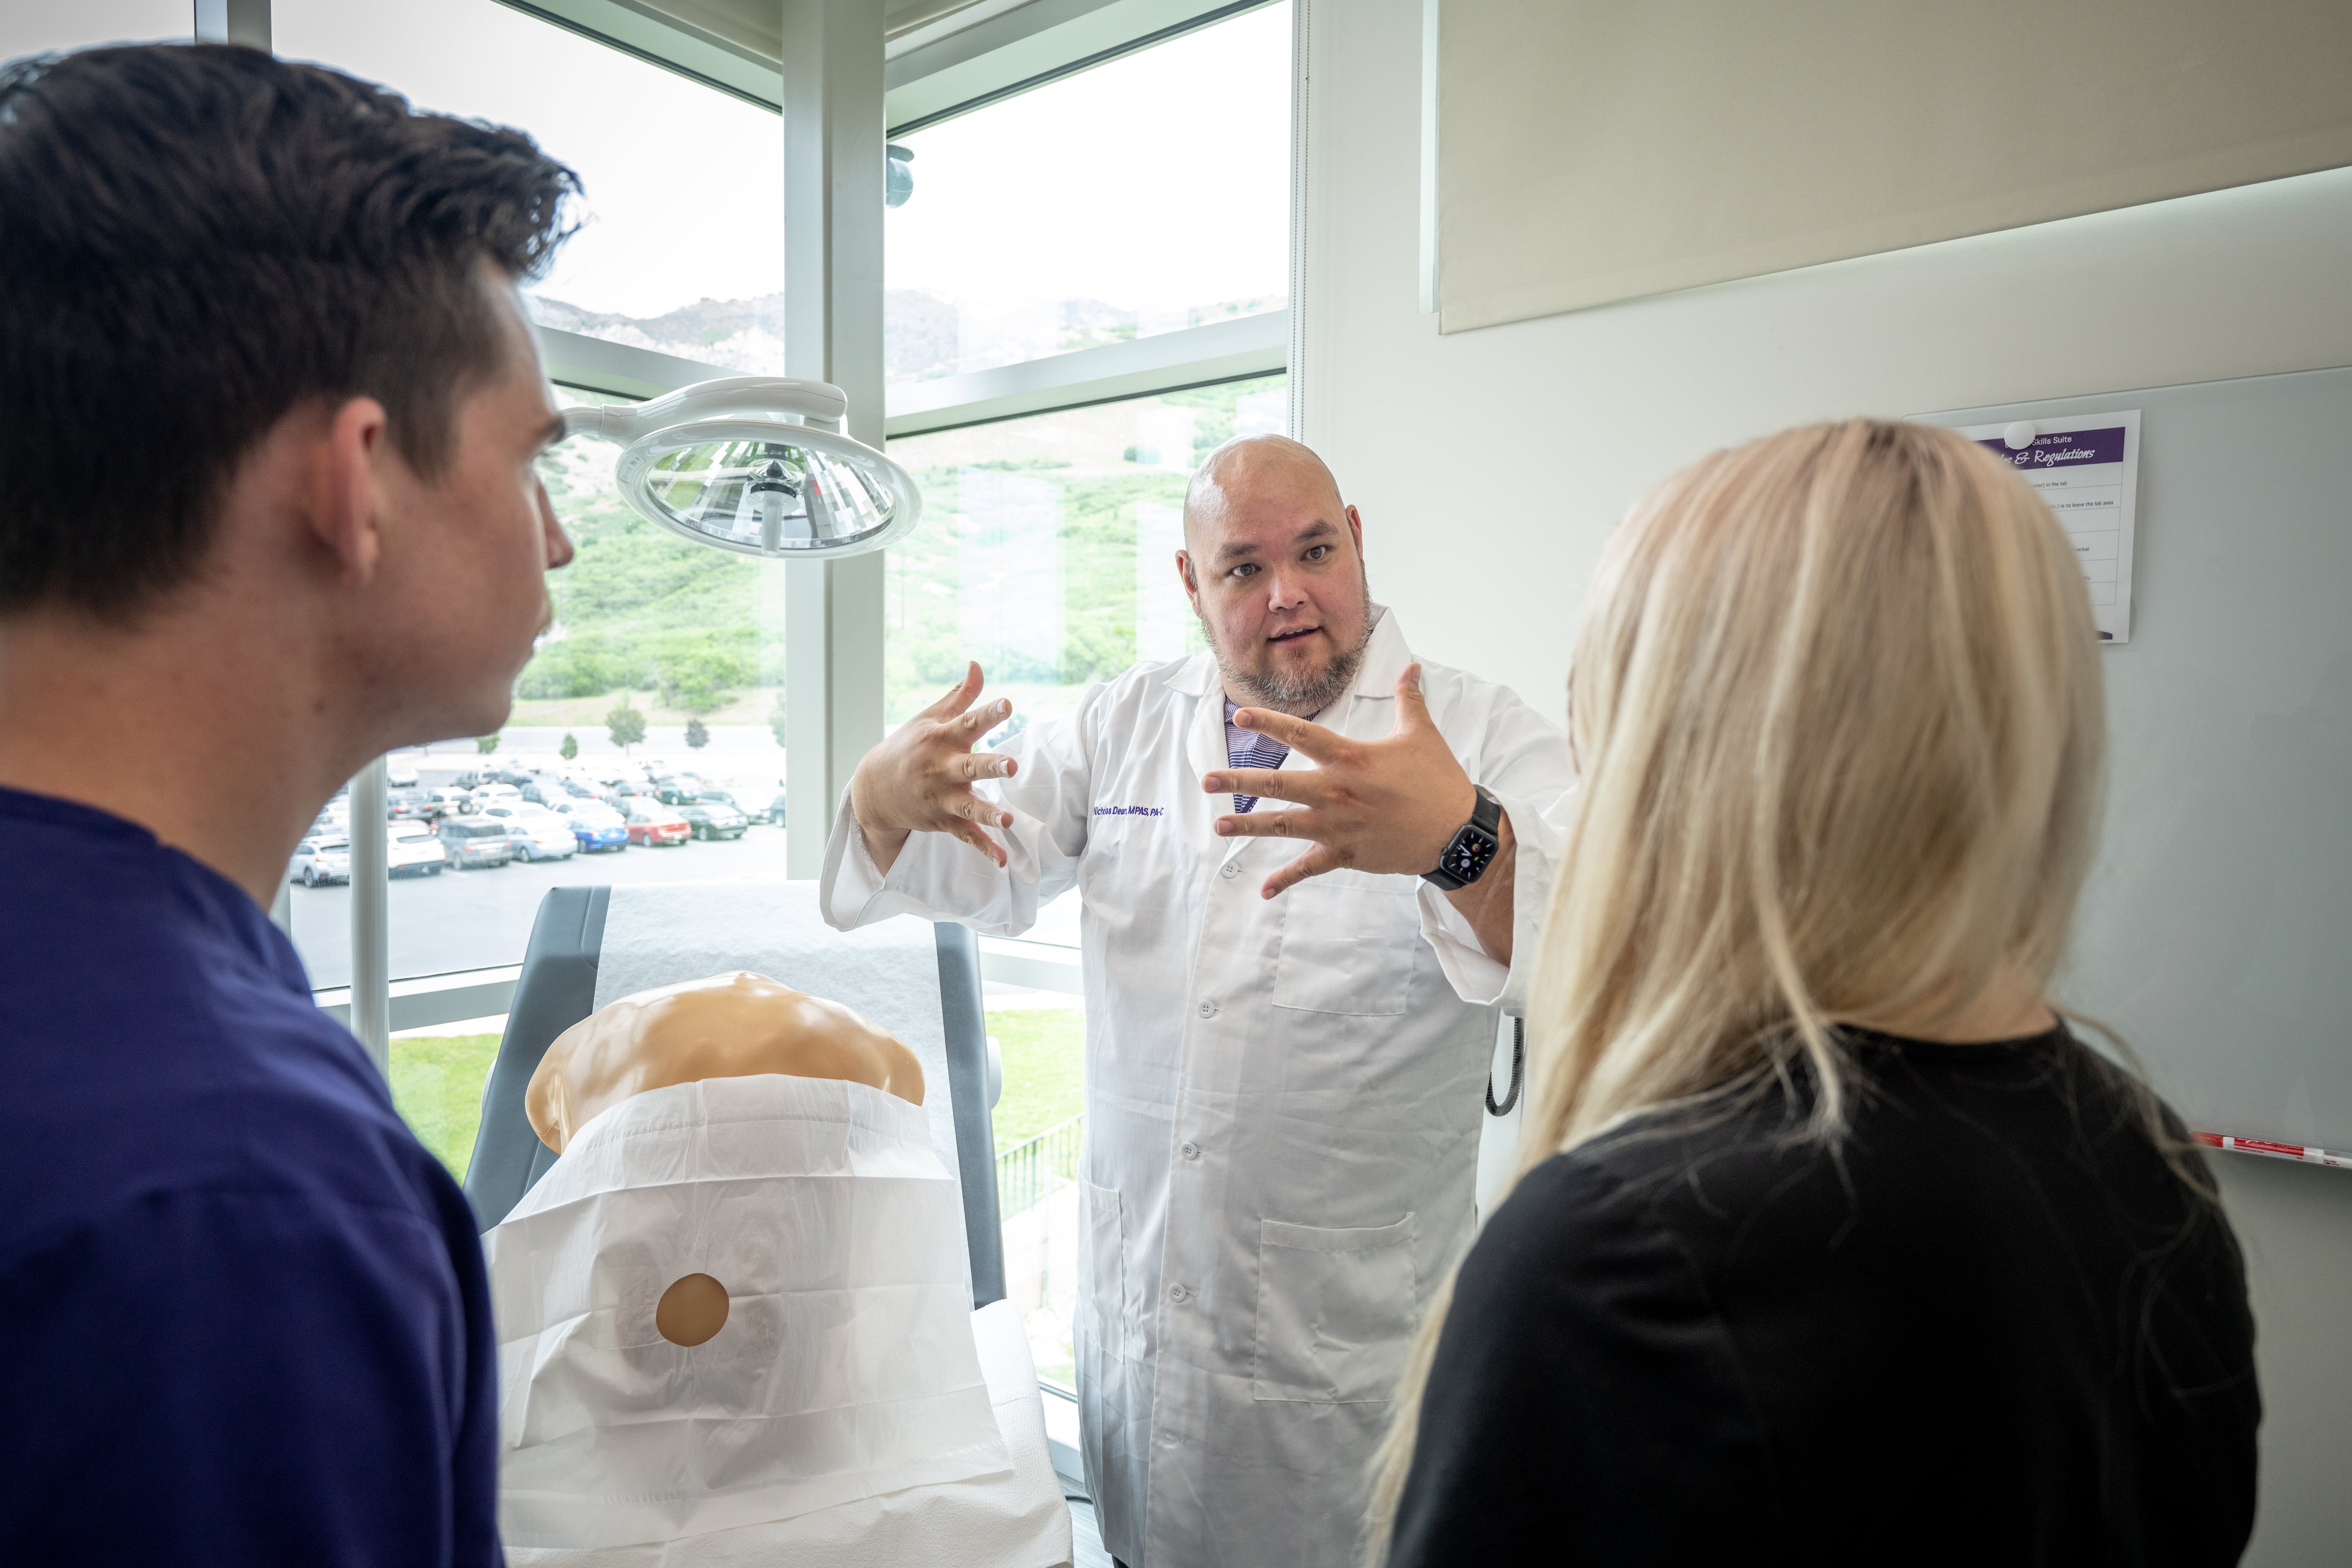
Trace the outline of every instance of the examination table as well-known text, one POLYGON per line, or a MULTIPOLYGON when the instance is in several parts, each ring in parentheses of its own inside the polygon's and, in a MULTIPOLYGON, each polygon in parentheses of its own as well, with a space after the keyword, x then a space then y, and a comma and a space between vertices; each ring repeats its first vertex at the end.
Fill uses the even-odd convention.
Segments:
POLYGON ((976 939, 964 926, 903 919, 844 934, 822 923, 813 882, 764 882, 614 888, 577 886, 549 889, 535 920, 501 1046, 485 1087, 480 1128, 464 1190, 485 1232, 504 1218, 557 1161, 528 1122, 524 1092, 544 1053, 561 1033, 606 1002, 644 988, 743 967, 845 1004, 899 1036, 924 1063, 934 1148, 960 1187, 979 1359, 1014 1469, 992 1479, 869 1497, 785 1521, 597 1552, 509 1547, 511 1562, 673 1568, 782 1561, 812 1564, 907 1563, 977 1568, 1045 1568, 1071 1560, 1070 1524, 1046 1446, 1040 1396, 1019 1310, 1006 1300, 991 1114, 1000 1072, 986 1042, 976 939))

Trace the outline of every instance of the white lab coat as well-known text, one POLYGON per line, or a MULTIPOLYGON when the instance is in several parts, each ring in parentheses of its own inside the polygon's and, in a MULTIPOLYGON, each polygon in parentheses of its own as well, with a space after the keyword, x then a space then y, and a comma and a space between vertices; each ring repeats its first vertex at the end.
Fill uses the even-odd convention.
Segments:
MULTIPOLYGON (((1013 814, 1006 870, 946 835, 914 834, 886 878, 878 875, 844 802, 828 847, 821 891, 827 920, 843 929, 900 913, 961 921, 988 934, 1019 934, 1046 900, 1080 889, 1087 1027, 1078 1356, 1084 1460, 1106 1548, 1133 1568, 1235 1564, 1340 1568, 1356 1561, 1370 1456, 1423 1305, 1470 1236, 1476 1154, 1497 1003, 1514 1011, 1550 885, 1570 764, 1563 738, 1508 689, 1426 664, 1422 682, 1434 721, 1471 775, 1502 800, 1519 842, 1512 972, 1487 958, 1449 902, 1416 878, 1335 871, 1263 900, 1263 878, 1305 847, 1293 840, 1215 837, 1211 824, 1232 802, 1201 790, 1202 774, 1227 765, 1222 681, 1204 655, 1137 668, 1089 690, 1069 720, 1035 725, 1005 742, 1019 773, 980 788, 1013 814)), ((1392 731, 1396 679, 1412 660, 1394 616, 1381 613, 1358 679, 1320 721, 1351 737, 1377 739, 1392 731)))

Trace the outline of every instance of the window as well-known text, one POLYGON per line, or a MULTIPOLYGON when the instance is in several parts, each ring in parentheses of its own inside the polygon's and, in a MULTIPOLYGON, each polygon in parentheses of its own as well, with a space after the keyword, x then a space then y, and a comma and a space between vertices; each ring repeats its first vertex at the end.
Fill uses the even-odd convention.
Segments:
POLYGON ((1277 374, 894 439, 889 454, 913 473, 926 498, 923 524, 889 553, 886 644, 887 722, 902 722, 962 674, 966 658, 981 662, 992 690, 1014 701, 1013 726, 1069 714, 1087 688, 1139 661, 1178 658, 1204 646, 1176 574, 1183 494, 1199 457, 1234 434, 1280 433, 1284 414, 1284 378, 1277 374))
POLYGON ((124 41, 186 40, 192 37, 194 14, 191 0, 80 0, 69 6, 12 5, 0 12, 0 62, 31 54, 124 41))
MULTIPOLYGON (((998 735, 1072 712, 1087 689, 1139 661, 1179 658, 1205 646, 1176 574, 1183 494, 1199 457, 1232 435, 1279 432, 1285 411, 1284 377, 1274 374, 899 438, 890 454, 913 473, 926 498, 925 521, 889 554, 886 604, 887 722, 903 722, 979 659, 993 693, 1011 697, 1015 713, 998 735)), ((1084 1007, 1077 994, 991 982, 985 999, 988 1031, 1003 1054, 1004 1090, 994 1117, 1009 1294, 1024 1310, 1041 1378, 1054 1386, 1076 1387, 1071 1334, 1078 1255, 1076 1173, 1083 1131, 1084 1007)), ((1075 983, 1078 905, 1071 893, 1046 907, 1028 938, 1064 955, 1075 983)))
MULTIPOLYGON (((886 218, 886 363, 896 457, 925 490, 925 521, 886 560, 885 723, 902 722, 978 658, 1024 725, 1069 714, 1090 683, 1202 647, 1174 570, 1183 492, 1200 456, 1231 435, 1279 430, 1286 414, 1279 312, 1287 304, 1289 16, 1277 3, 894 139, 911 153, 912 197, 886 218), (976 372, 1033 363, 1013 392, 976 372)), ((390 758, 390 970, 395 981, 448 974, 453 994, 495 994, 494 967, 519 963, 543 893, 559 883, 783 878, 784 567, 695 545, 635 516, 614 486, 614 447, 583 440, 558 447, 541 471, 579 554, 551 584, 557 620, 519 679, 513 716, 498 735, 439 742, 390 758)), ((729 371, 782 372, 782 136, 774 115, 488 0, 423 0, 397 8, 276 0, 278 47, 386 82, 421 105, 520 126, 583 177, 583 229, 529 295, 539 323, 729 371)), ((987 1026, 1006 1067, 995 1123, 1010 1294, 1024 1309, 1041 1375, 1069 1388, 1077 1253, 1075 1174, 1085 1131, 1077 903, 1064 898, 1017 943, 983 940, 987 1026)), ((453 1171, 465 1169, 502 1016, 396 1033, 390 1065, 396 1103, 453 1171)), ((323 853, 316 886, 292 889, 297 942, 322 988, 348 981, 351 889, 330 876, 323 853)), ((349 837, 347 801, 316 830, 349 837)), ((603 376, 591 355, 562 374, 603 376)))
POLYGON ((393 86, 419 106, 520 127, 583 177, 582 228, 560 252, 551 275, 529 289, 531 310, 540 323, 748 373, 782 374, 782 145, 776 115, 489 0, 407 0, 400 5, 353 5, 348 0, 274 0, 274 43, 280 56, 320 62, 393 86))
MULTIPOLYGON (((886 596, 886 723, 902 723, 977 661, 1015 714, 994 737, 1072 713, 1087 689, 1141 660, 1177 659, 1205 646, 1176 574, 1183 493, 1201 456, 1233 435, 1280 432, 1287 396, 1280 373, 1234 380, 1207 346, 1188 364, 1180 333, 1286 305, 1289 49, 1288 5, 1275 5, 896 140, 911 153, 912 195, 887 216, 887 363, 894 397, 934 428, 889 442, 925 493, 924 522, 888 554, 886 596), (1067 407, 1003 418, 981 377, 959 423, 960 375, 1163 335, 1172 345, 1155 392, 1099 402, 1072 360, 1067 407)), ((1023 1310, 1042 1381, 1075 1388, 1072 1330, 1079 1256, 1076 1172, 1084 1136, 1084 1010, 1078 984, 1078 901, 1073 893, 1048 906, 1023 942, 983 941, 987 1029, 1003 1055, 1004 1089, 994 1116, 1008 1294, 1023 1310)))
POLYGON ((1277 3, 895 140, 911 153, 912 195, 887 218, 887 359, 891 383, 953 375, 1280 309, 1287 302, 1289 6, 1277 3))
MULTIPOLYGON (((395 839, 388 929, 394 981, 519 963, 541 896, 553 884, 783 875, 781 816, 782 569, 677 539, 627 510, 612 481, 615 447, 581 439, 555 448, 541 466, 551 500, 579 551, 572 566, 550 578, 558 620, 518 680, 515 710, 499 733, 404 751, 390 758, 394 835, 411 821, 433 827, 442 856, 395 839), (661 791, 661 822, 628 822, 626 790, 661 791)), ((775 115, 488 0, 419 0, 401 7, 352 6, 338 0, 275 0, 276 49, 384 82, 420 106, 517 126, 582 175, 581 228, 526 297, 540 324, 660 351, 730 371, 782 372, 782 143, 775 115)), ((351 891, 341 884, 294 889, 293 932, 317 986, 348 983, 351 891)), ((601 394, 562 392, 565 401, 601 401, 601 394)))

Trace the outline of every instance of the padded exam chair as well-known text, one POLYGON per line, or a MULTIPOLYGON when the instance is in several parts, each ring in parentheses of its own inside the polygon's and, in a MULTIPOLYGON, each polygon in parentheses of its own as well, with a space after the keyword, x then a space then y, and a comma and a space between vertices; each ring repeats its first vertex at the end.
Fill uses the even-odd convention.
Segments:
MULTIPOLYGON (((538 910, 501 1046, 485 1087, 479 1131, 464 1185, 480 1229, 487 1231, 504 1218, 558 1158, 537 1136, 525 1115, 525 1094, 530 1079, 554 1038, 593 1010, 611 896, 608 886, 569 886, 549 889, 538 910)), ((1004 1298, 1004 1275, 991 1112, 996 1087, 985 1034, 976 939, 964 926, 942 921, 932 927, 955 1141, 975 1310, 1004 1298)), ((706 973, 739 967, 738 958, 712 952, 706 973)), ((817 943, 838 936, 827 931, 805 938, 817 943)), ((786 896, 791 884, 771 884, 779 897, 786 896)))

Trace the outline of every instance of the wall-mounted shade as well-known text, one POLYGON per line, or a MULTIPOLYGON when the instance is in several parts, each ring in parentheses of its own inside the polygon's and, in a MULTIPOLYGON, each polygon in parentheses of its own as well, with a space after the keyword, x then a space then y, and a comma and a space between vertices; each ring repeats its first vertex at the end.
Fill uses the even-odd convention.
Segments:
POLYGON ((625 446, 614 473, 622 495, 639 515, 692 541, 740 553, 791 560, 845 556, 879 549, 905 534, 920 516, 921 497, 909 474, 884 455, 840 432, 846 397, 827 384, 772 377, 730 377, 699 384, 642 405, 572 409, 565 415, 566 435, 591 435, 625 446))

